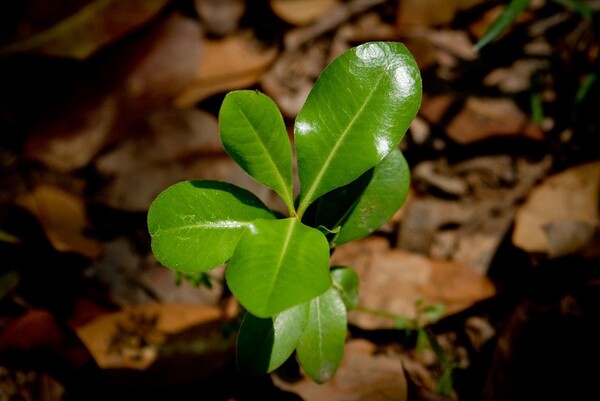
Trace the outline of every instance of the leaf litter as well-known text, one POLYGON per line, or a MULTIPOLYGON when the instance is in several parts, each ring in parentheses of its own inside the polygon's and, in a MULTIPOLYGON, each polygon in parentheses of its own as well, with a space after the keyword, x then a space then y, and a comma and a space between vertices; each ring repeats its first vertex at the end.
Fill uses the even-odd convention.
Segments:
POLYGON ((541 400, 557 394, 569 399, 592 397, 598 369, 585 370, 584 355, 599 355, 597 321, 599 241, 598 202, 598 113, 598 31, 589 16, 597 18, 598 2, 534 1, 486 45, 474 48, 506 8, 482 1, 324 1, 296 0, 264 2, 191 0, 182 2, 128 2, 130 19, 116 20, 110 11, 126 4, 90 0, 85 6, 56 4, 55 20, 39 20, 46 7, 34 0, 27 9, 1 5, 14 22, 3 27, 0 54, 0 122, 2 129, 0 243, 3 260, 0 312, 0 393, 35 400, 130 398, 187 399, 191 388, 214 400, 289 399, 509 400, 535 392, 541 400), (224 287, 222 269, 208 276, 185 279, 158 265, 151 253, 145 223, 147 205, 162 188, 183 179, 200 178, 230 181, 256 192, 268 206, 278 208, 273 192, 261 188, 227 157, 217 137, 216 114, 226 91, 247 88, 264 91, 280 106, 289 128, 324 65, 352 46, 370 40, 403 41, 415 55, 424 76, 424 100, 418 116, 400 146, 412 170, 411 192, 402 210, 372 236, 334 251, 336 263, 355 266, 361 278, 360 307, 384 312, 378 316, 352 311, 345 358, 335 380, 315 387, 291 360, 265 380, 239 378, 229 340, 239 308, 224 287), (411 328, 423 307, 444 306, 441 316, 411 328), (201 322, 175 318, 183 312, 198 315, 201 322), (194 365, 197 374, 172 374, 194 365), (212 283, 212 289, 193 285, 201 281, 212 283), (39 330, 52 335, 45 340, 34 334, 39 330), (98 6, 103 12, 90 15, 89 8, 98 6))

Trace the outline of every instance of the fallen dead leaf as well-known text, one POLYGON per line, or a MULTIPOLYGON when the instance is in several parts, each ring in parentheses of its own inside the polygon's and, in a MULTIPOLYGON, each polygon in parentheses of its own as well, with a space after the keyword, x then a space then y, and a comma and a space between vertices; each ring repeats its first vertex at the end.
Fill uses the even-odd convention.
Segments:
POLYGON ((317 384, 306 377, 299 381, 291 383, 284 380, 275 374, 271 375, 276 386, 284 390, 296 393, 306 401, 346 401, 407 400, 408 394, 406 380, 400 357, 390 353, 378 353, 373 343, 362 339, 351 339, 346 343, 344 357, 340 366, 334 377, 324 384, 317 384))
POLYGON ((471 143, 495 136, 510 136, 521 135, 536 140, 543 140, 543 134, 540 128, 533 124, 524 112, 520 110, 512 100, 505 98, 488 98, 468 97, 464 109, 447 125, 447 133, 452 139, 461 144, 471 143))
POLYGON ((457 0, 453 1, 443 0, 403 0, 398 7, 397 23, 402 31, 419 26, 436 26, 449 24, 454 18, 458 11, 465 10, 478 4, 483 2, 483 0, 457 0))
POLYGON ((23 52, 52 56, 85 59, 107 45, 125 36, 146 23, 159 13, 167 4, 169 0, 94 0, 71 15, 47 30, 21 41, 0 49, 0 55, 23 52))
POLYGON ((423 94, 422 104, 419 110, 419 114, 430 122, 435 124, 440 123, 448 109, 452 104, 454 100, 453 96, 447 94, 443 94, 431 96, 432 95, 423 94))
POLYGON ((52 169, 67 172, 87 166, 102 149, 119 138, 129 133, 130 127, 154 111, 167 106, 181 89, 191 81, 200 59, 200 30, 196 21, 178 14, 171 14, 146 34, 126 46, 93 71, 78 80, 74 87, 66 87, 65 101, 40 106, 42 115, 35 122, 25 147, 25 157, 41 162, 52 169))
MULTIPOLYGON (((446 308, 445 315, 454 314, 494 295, 496 290, 491 282, 468 266, 452 262, 429 259, 425 256, 392 249, 380 250, 381 243, 360 240, 357 250, 352 250, 356 245, 352 243, 341 245, 332 256, 332 263, 354 267, 358 273, 361 285, 359 305, 365 308, 383 311, 397 315, 409 317, 416 316, 416 301, 421 298, 431 303, 443 303, 446 308)), ((352 310, 349 315, 350 322, 364 329, 394 328, 394 322, 388 319, 352 310)))
POLYGON ((550 177, 532 191, 524 205, 517 211, 512 241, 518 247, 530 252, 547 253, 551 258, 575 252, 586 245, 593 237, 598 227, 599 215, 598 207, 600 184, 600 162, 593 162, 574 167, 550 177))
POLYGON ((125 308, 120 311, 103 315, 80 327, 76 328, 76 333, 91 353, 98 366, 104 369, 117 368, 126 368, 140 370, 147 369, 156 361, 162 346, 166 346, 168 337, 195 326, 208 325, 222 320, 223 316, 222 311, 215 307, 186 304, 147 304, 125 308))
POLYGON ((42 309, 30 309, 22 315, 8 321, 3 317, 3 329, 0 333, 0 353, 23 352, 34 354, 41 351, 45 358, 57 358, 67 361, 77 367, 83 367, 90 359, 85 349, 71 336, 71 332, 49 311, 42 309))
POLYGON ((249 87, 257 82, 275 58, 278 52, 276 47, 266 47, 262 44, 247 31, 242 31, 217 40, 211 39, 205 40, 203 57, 193 82, 182 90, 174 100, 175 105, 182 107, 190 106, 212 95, 222 92, 249 87))
POLYGON ((178 181, 186 179, 202 178, 186 171, 185 164, 193 160, 225 153, 220 141, 216 117, 207 112, 193 108, 177 109, 162 109, 148 116, 143 123, 135 127, 130 136, 119 142, 118 146, 98 158, 95 165, 99 173, 106 178, 106 184, 97 196, 100 201, 122 210, 142 211, 146 210, 159 192, 178 181))
POLYGON ((99 241, 88 236, 86 232, 89 227, 84 200, 78 195, 49 184, 38 184, 31 192, 20 199, 19 203, 26 207, 30 212, 36 216, 49 241, 56 250, 63 252, 74 252, 93 259, 100 255, 102 251, 102 245, 99 241))
POLYGON ((328 13, 338 4, 339 0, 270 0, 270 4, 271 8, 276 15, 283 20, 293 25, 300 26, 307 25, 328 13))

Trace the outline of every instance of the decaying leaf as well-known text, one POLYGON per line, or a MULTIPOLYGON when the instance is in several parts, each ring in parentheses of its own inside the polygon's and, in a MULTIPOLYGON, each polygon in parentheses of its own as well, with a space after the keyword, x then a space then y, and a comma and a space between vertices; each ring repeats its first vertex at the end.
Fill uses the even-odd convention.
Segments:
POLYGON ((74 252, 92 258, 98 257, 102 250, 102 246, 99 241, 87 235, 86 232, 89 228, 86 212, 85 203, 81 196, 67 191, 55 186, 47 184, 39 184, 27 195, 19 201, 36 216, 49 241, 56 250, 64 252, 74 252))
POLYGON ((318 384, 307 378, 294 382, 288 382, 276 375, 272 375, 275 385, 284 390, 293 392, 301 396, 304 401, 354 401, 377 400, 393 400, 402 401, 407 400, 408 393, 406 380, 400 357, 391 353, 377 353, 374 344, 366 340, 360 339, 348 340, 345 349, 344 358, 335 376, 324 384, 318 384))
POLYGON ((270 5, 274 13, 283 20, 293 25, 301 26, 309 24, 319 18, 331 11, 337 4, 340 0, 270 0, 270 5))
POLYGON ((446 24, 450 23, 458 11, 464 10, 483 2, 482 0, 458 0, 454 1, 442 0, 402 0, 398 9, 398 23, 401 29, 411 28, 417 26, 433 26, 446 24))
POLYGON ((485 98, 469 97, 464 108, 447 126, 447 132, 450 137, 457 142, 463 144, 471 143, 491 137, 496 136, 521 135, 538 140, 544 139, 541 130, 531 122, 525 113, 519 109, 513 101, 507 98, 485 98))
POLYGON ((526 202, 517 212, 512 240, 516 246, 530 252, 545 253, 552 257, 573 253, 587 244, 593 237, 595 231, 598 227, 599 216, 598 203, 600 184, 600 162, 593 162, 574 167, 550 177, 532 191, 526 202))
MULTIPOLYGON (((215 307, 186 304, 147 304, 126 308, 120 311, 100 316, 87 324, 76 329, 76 333, 90 352, 98 365, 103 369, 118 368, 125 368, 141 370, 149 368, 158 358, 161 347, 167 347, 172 336, 196 326, 210 325, 223 319, 222 311, 215 307)), ((213 350, 205 348, 206 355, 210 355, 213 350)))
POLYGON ((212 95, 230 90, 245 88, 255 84, 266 70, 277 54, 277 49, 273 47, 266 47, 260 43, 248 32, 243 31, 218 40, 208 39, 204 41, 204 55, 202 59, 194 81, 180 92, 175 99, 175 105, 180 106, 190 106, 212 95))
POLYGON ((154 111, 168 105, 176 94, 191 81, 200 59, 200 30, 196 21, 178 14, 171 14, 151 30, 115 53, 106 63, 96 66, 89 74, 85 74, 70 86, 65 83, 64 101, 39 105, 41 114, 34 123, 25 147, 25 156, 43 163, 53 169, 68 172, 86 166, 106 146, 117 138, 129 134, 130 127, 154 111))
MULTIPOLYGON (((379 250, 382 244, 372 240, 360 240, 340 246, 332 256, 332 263, 336 264, 352 266, 356 269, 361 283, 359 305, 367 308, 386 311, 398 315, 412 317, 416 315, 416 301, 422 297, 428 302, 445 304, 445 316, 461 311, 478 302, 493 296, 495 292, 494 285, 484 276, 477 273, 471 267, 452 262, 433 260, 421 255, 393 249, 379 250)), ((392 320, 353 311, 349 315, 349 320, 358 326, 367 329, 393 328, 395 324, 392 320)))
POLYGON ((119 146, 99 157, 95 164, 98 171, 108 179, 106 185, 98 196, 105 202, 117 209, 146 211, 151 202, 160 191, 176 182, 190 177, 184 166, 185 161, 198 159, 202 156, 224 154, 223 148, 220 142, 216 116, 201 110, 190 108, 173 109, 167 108, 151 114, 143 122, 133 128, 130 136, 119 142, 119 146))
POLYGON ((116 41, 151 20, 170 1, 166 0, 94 0, 69 17, 61 21, 47 30, 39 33, 22 41, 12 44, 0 50, 0 55, 22 52, 32 53, 50 56, 86 59, 100 49, 109 44, 116 41))

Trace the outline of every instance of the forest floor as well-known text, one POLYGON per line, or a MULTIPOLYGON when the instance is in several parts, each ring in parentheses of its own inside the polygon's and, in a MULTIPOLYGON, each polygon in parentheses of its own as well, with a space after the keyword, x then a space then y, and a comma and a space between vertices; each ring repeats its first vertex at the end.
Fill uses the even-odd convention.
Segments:
POLYGON ((265 1, 224 0, 77 0, 66 2, 33 0, 0 5, 0 367, 0 400, 161 400, 165 399, 350 401, 407 400, 503 401, 593 398, 597 393, 600 353, 600 112, 599 1, 534 0, 485 46, 473 48, 506 9, 506 2, 475 0, 278 0, 265 1), (417 60, 423 78, 423 101, 419 112, 399 146, 411 168, 411 188, 406 203, 390 221, 366 238, 338 247, 331 262, 354 267, 360 278, 360 310, 350 312, 345 357, 334 379, 319 386, 306 377, 293 358, 269 376, 241 378, 235 367, 235 335, 229 330, 238 309, 224 284, 222 267, 209 272, 210 287, 179 279, 175 272, 159 264, 152 254, 146 220, 149 204, 168 185, 187 179, 223 180, 251 190, 273 209, 282 207, 272 192, 253 181, 225 154, 219 139, 217 115, 227 91, 250 88, 266 93, 279 105, 292 138, 294 119, 322 69, 348 48, 370 41, 398 41, 404 43, 417 60))

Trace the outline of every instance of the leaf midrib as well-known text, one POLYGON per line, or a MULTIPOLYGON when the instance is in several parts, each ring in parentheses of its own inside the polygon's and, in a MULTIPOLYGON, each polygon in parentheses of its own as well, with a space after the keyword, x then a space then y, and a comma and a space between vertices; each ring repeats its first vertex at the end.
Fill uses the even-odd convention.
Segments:
POLYGON ((225 221, 213 222, 206 222, 182 226, 157 229, 155 235, 163 233, 170 233, 185 230, 202 228, 200 229, 238 229, 242 227, 246 227, 253 223, 250 221, 247 222, 243 221, 225 221))
POLYGON ((279 277, 283 263, 284 258, 291 241, 292 234, 294 230, 294 224, 295 220, 291 219, 289 221, 289 226, 285 237, 282 245, 281 252, 274 271, 273 278, 268 284, 266 293, 267 293, 266 301, 267 306, 269 304, 272 296, 275 285, 279 277))
POLYGON ((250 127, 253 134, 258 138, 258 142, 262 148, 264 152, 268 155, 267 159, 270 163, 276 173, 277 180, 278 180, 281 187, 284 192, 282 195, 284 197, 286 205, 290 206, 289 205, 289 201, 292 199, 291 190, 288 186, 284 178, 282 173, 277 164, 274 160, 268 148, 264 142, 263 139, 259 133, 258 129, 254 126, 252 122, 245 113, 243 109, 237 105, 239 111, 242 116, 246 121, 250 127))
POLYGON ((302 200, 298 209, 298 215, 301 217, 310 204, 313 199, 311 199, 318 187, 325 173, 328 169, 337 151, 350 131, 351 129, 362 114, 370 100, 379 87, 384 78, 384 74, 381 74, 373 88, 369 94, 365 99, 363 103, 352 119, 337 140, 327 158, 323 164, 311 186, 302 200))

